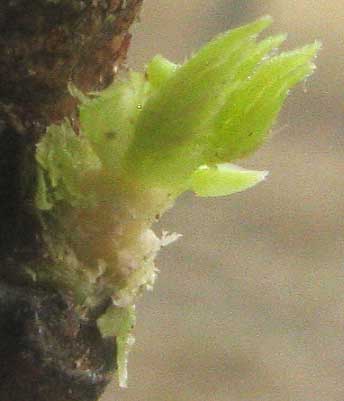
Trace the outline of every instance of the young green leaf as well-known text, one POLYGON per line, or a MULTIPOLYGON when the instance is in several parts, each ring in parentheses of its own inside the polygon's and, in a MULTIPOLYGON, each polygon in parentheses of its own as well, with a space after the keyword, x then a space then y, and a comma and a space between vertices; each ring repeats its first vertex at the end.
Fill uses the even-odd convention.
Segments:
POLYGON ((312 61, 319 47, 319 43, 276 55, 276 50, 285 39, 285 35, 277 35, 258 42, 257 37, 272 21, 268 16, 253 23, 220 35, 199 51, 181 67, 157 55, 148 65, 144 74, 130 72, 127 79, 112 84, 104 91, 85 95, 70 83, 69 90, 80 102, 80 131, 77 136, 67 119, 61 125, 51 125, 37 147, 37 186, 35 200, 40 216, 51 265, 27 266, 27 270, 35 279, 66 289, 81 308, 92 308, 111 298, 114 304, 98 320, 98 328, 104 337, 116 337, 118 373, 121 385, 125 385, 127 376, 126 363, 128 351, 133 343, 131 331, 135 321, 133 302, 142 289, 152 287, 157 273, 153 260, 160 248, 175 239, 177 235, 157 237, 151 229, 153 222, 170 207, 179 194, 190 189, 200 196, 223 196, 244 190, 263 180, 268 172, 247 170, 228 163, 255 150, 264 140, 279 112, 290 88, 311 74, 314 68, 312 61))
POLYGON ((50 209, 53 203, 63 200, 74 206, 83 206, 94 204, 97 194, 83 191, 83 183, 85 175, 89 172, 97 170, 101 167, 98 157, 94 153, 87 139, 81 136, 76 136, 71 124, 66 120, 60 125, 51 125, 37 147, 36 158, 39 166, 38 183, 38 188, 36 194, 36 205, 41 209, 50 209))
POLYGON ((121 161, 131 141, 134 134, 136 122, 149 93, 150 85, 144 78, 142 74, 132 72, 129 76, 129 80, 116 82, 99 94, 94 94, 95 97, 90 101, 82 103, 79 109, 81 128, 83 132, 89 140, 92 147, 106 169, 115 175, 121 165, 121 161))
POLYGON ((295 51, 269 57, 269 53, 280 45, 286 37, 282 34, 256 43, 257 34, 270 23, 270 19, 263 19, 221 36, 202 49, 189 61, 181 67, 161 86, 160 90, 150 96, 138 118, 133 138, 125 158, 125 173, 147 186, 156 183, 173 191, 186 190, 185 186, 191 174, 201 165, 206 164, 230 162, 256 149, 262 142, 275 119, 290 88, 312 73, 314 67, 312 61, 319 47, 318 43, 295 51))
POLYGON ((100 317, 97 322, 98 327, 103 337, 116 337, 117 353, 117 360, 119 384, 122 388, 127 386, 127 362, 128 354, 132 345, 134 344, 134 338, 131 334, 136 321, 135 311, 135 307, 132 305, 126 308, 121 308, 110 306, 105 313, 105 314, 100 317))
POLYGON ((208 154, 208 161, 231 161, 242 157, 255 150, 264 140, 268 132, 281 108, 290 88, 307 77, 312 73, 314 66, 311 62, 319 48, 320 44, 316 43, 298 50, 287 52, 271 58, 260 65, 252 76, 241 84, 227 99, 216 118, 214 133, 209 139, 208 154))
POLYGON ((172 77, 179 66, 171 62, 165 58, 160 55, 156 55, 150 62, 147 66, 146 71, 147 78, 151 85, 155 88, 160 88, 168 79, 172 77))
MULTIPOLYGON (((149 98, 137 121, 136 132, 127 155, 127 162, 128 168, 133 169, 137 168, 139 172, 148 171, 153 175, 162 158, 167 161, 172 157, 180 157, 179 151, 189 152, 192 147, 190 172, 201 164, 200 155, 198 156, 196 139, 208 134, 206 124, 211 117, 219 110, 225 99, 225 93, 229 85, 236 86, 242 78, 236 79, 236 74, 244 71, 247 75, 251 72, 249 66, 242 66, 248 58, 254 58, 256 49, 255 39, 258 33, 271 23, 270 18, 264 18, 252 24, 230 31, 213 41, 198 52, 193 58, 178 69, 175 73, 161 88, 157 93, 149 98)), ((273 42, 251 64, 251 69, 273 46, 273 42)), ((171 175, 175 175, 176 171, 170 171, 171 175)), ((280 38, 275 45, 279 44, 280 38)))
POLYGON ((269 172, 265 171, 259 171, 247 170, 235 165, 227 163, 228 164, 220 164, 212 167, 206 166, 202 166, 191 175, 191 181, 190 188, 199 196, 205 197, 224 196, 230 195, 237 192, 240 192, 253 186, 264 180, 269 172))

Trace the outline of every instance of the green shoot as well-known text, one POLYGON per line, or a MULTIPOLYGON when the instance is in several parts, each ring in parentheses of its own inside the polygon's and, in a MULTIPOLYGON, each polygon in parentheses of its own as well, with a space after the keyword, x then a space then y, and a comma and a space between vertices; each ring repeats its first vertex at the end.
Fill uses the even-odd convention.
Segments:
POLYGON ((52 264, 47 266, 28 266, 27 270, 31 277, 67 290, 83 308, 91 309, 112 297, 113 304, 97 322, 103 337, 116 337, 118 348, 118 368, 121 386, 126 383, 126 357, 133 340, 131 333, 135 320, 133 304, 143 288, 152 288, 156 275, 154 258, 161 247, 177 238, 175 234, 158 239, 151 229, 152 223, 168 209, 182 192, 190 190, 199 196, 225 196, 251 187, 265 179, 267 172, 243 169, 230 163, 253 152, 262 144, 275 120, 290 89, 311 74, 314 69, 313 60, 319 48, 318 43, 296 50, 277 54, 277 49, 285 39, 285 35, 278 35, 259 41, 257 36, 272 22, 268 16, 253 23, 220 35, 199 51, 181 67, 157 55, 148 65, 144 74, 131 72, 126 79, 114 83, 101 93, 83 94, 71 85, 69 90, 80 102, 79 113, 80 133, 76 134, 68 120, 58 125, 50 126, 37 147, 37 177, 36 206, 39 211, 52 264))

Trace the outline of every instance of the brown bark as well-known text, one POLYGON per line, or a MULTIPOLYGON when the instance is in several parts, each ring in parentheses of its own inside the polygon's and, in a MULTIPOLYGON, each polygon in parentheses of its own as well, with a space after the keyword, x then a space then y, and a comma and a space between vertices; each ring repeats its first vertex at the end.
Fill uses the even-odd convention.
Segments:
POLYGON ((60 119, 71 113, 75 106, 75 100, 68 94, 67 83, 72 82, 83 91, 96 90, 106 87, 112 80, 117 67, 124 61, 130 38, 128 28, 137 15, 142 0, 26 0, 3 0, 0 6, 0 95, 2 110, 25 131, 60 119))
POLYGON ((0 400, 6 401, 94 401, 100 396, 111 377, 115 366, 115 344, 113 339, 103 340, 98 330, 94 319, 81 320, 72 303, 68 302, 68 298, 55 292, 9 285, 0 282, 0 315, 1 319, 0 348, 0 400))
POLYGON ((35 145, 47 126, 68 116, 75 119, 76 100, 68 93, 68 83, 72 82, 83 91, 98 90, 108 85, 125 59, 130 40, 129 27, 138 15, 142 0, 2 0, 0 6, 0 218, 0 398, 4 401, 92 401, 98 398, 111 376, 115 358, 115 341, 103 341, 96 327, 95 320, 101 310, 89 311, 87 318, 81 318, 71 300, 56 288, 43 288, 38 284, 34 286, 24 279, 22 272, 27 263, 40 259, 45 250, 40 237, 40 225, 32 212, 32 190, 35 177, 33 160, 35 145))

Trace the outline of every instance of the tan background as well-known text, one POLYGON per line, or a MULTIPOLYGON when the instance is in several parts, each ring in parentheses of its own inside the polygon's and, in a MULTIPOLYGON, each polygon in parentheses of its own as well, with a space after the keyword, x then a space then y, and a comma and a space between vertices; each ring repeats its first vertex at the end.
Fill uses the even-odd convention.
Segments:
POLYGON ((315 75, 295 91, 289 99, 270 142, 253 157, 241 164, 254 168, 271 170, 271 175, 267 182, 247 192, 224 199, 202 200, 187 193, 164 218, 157 230, 166 229, 183 233, 184 238, 161 253, 158 262, 161 272, 154 292, 145 295, 138 305, 137 341, 130 358, 129 369, 129 388, 123 391, 111 385, 104 400, 129 401, 344 401, 344 108, 344 0, 268 0, 264 1, 224 0, 147 0, 141 23, 134 28, 135 38, 131 51, 130 64, 141 70, 146 61, 158 52, 176 61, 180 61, 218 32, 251 20, 263 14, 271 14, 276 21, 270 32, 289 32, 288 48, 321 38, 324 47, 317 61, 318 69, 315 75))

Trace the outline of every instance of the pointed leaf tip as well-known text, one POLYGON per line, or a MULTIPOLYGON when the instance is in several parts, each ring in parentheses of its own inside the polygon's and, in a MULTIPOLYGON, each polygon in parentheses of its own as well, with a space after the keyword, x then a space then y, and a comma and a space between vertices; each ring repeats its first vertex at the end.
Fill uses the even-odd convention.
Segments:
MULTIPOLYGON (((317 42, 299 49, 278 54, 274 52, 287 37, 283 34, 265 38, 260 41, 256 39, 259 33, 271 24, 272 20, 271 16, 265 16, 254 22, 227 32, 217 37, 197 52, 190 60, 173 72, 171 76, 147 101, 137 121, 133 138, 125 157, 126 172, 142 182, 168 186, 173 188, 179 185, 183 187, 198 166, 230 162, 245 156, 257 149, 263 142, 276 119, 284 101, 292 87, 310 75, 314 69, 312 61, 322 44, 317 42)), ((151 67, 157 67, 158 77, 169 64, 156 57, 151 67)))
POLYGON ((260 171, 248 170, 235 165, 234 164, 224 163, 212 167, 202 166, 194 172, 191 178, 191 188, 198 196, 205 197, 209 197, 224 196, 243 191, 255 185, 264 180, 269 173, 266 171, 260 171))

